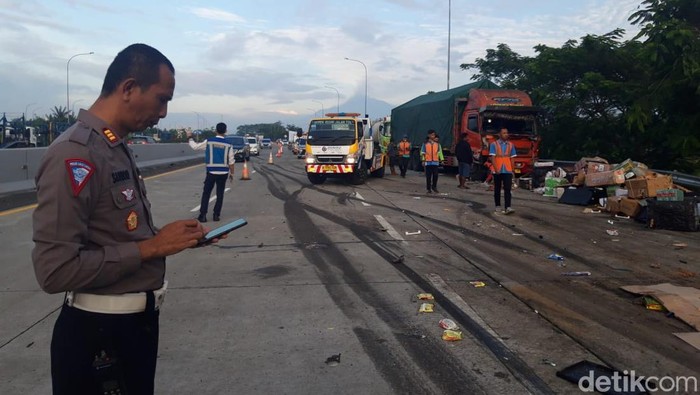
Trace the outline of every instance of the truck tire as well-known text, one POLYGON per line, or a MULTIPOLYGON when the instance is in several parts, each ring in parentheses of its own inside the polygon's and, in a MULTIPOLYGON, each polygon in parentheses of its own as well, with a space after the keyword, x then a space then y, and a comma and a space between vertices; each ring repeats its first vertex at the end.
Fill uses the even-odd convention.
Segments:
POLYGON ((371 173, 371 176, 378 178, 383 178, 385 174, 385 171, 386 165, 378 169, 371 173))
POLYGON ((351 183, 354 185, 359 185, 364 184, 367 178, 367 168, 364 166, 362 166, 357 168, 353 174, 351 179, 351 183))
POLYGON ((321 174, 308 173, 307 176, 310 182, 315 185, 319 185, 324 183, 326 179, 326 176, 321 174))

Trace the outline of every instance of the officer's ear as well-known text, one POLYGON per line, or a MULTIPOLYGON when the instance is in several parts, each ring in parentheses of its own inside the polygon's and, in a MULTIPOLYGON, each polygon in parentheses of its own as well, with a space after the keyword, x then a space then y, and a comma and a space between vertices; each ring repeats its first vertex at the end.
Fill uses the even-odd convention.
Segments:
POLYGON ((133 78, 128 78, 122 82, 119 86, 119 90, 121 94, 123 100, 128 101, 132 95, 138 87, 137 81, 133 78))

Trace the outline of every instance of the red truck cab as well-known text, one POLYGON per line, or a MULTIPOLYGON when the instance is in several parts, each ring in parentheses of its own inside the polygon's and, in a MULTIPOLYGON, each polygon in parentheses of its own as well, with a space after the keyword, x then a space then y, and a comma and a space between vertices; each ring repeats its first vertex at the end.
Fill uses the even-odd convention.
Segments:
POLYGON ((459 134, 466 132, 468 136, 468 140, 476 159, 475 163, 483 164, 489 155, 489 147, 491 143, 499 138, 501 128, 507 128, 517 155, 514 159, 515 165, 514 171, 516 177, 533 172, 534 163, 539 155, 540 138, 537 133, 537 124, 536 119, 540 109, 533 106, 530 98, 525 92, 517 90, 493 89, 471 89, 468 99, 460 99, 467 104, 462 113, 459 126, 453 130, 459 130, 459 134))

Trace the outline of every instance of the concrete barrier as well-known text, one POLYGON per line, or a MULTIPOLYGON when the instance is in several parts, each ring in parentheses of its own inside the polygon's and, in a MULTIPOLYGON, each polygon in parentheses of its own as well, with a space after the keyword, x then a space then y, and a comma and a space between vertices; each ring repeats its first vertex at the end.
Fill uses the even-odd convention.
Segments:
MULTIPOLYGON (((34 179, 37 173, 41 159, 46 151, 46 147, 38 148, 14 149, 0 149, 0 190, 0 194, 30 190, 35 188, 34 179)), ((142 168, 150 166, 185 161, 204 157, 204 151, 194 151, 185 143, 160 143, 158 144, 150 144, 130 145, 137 163, 142 168)))

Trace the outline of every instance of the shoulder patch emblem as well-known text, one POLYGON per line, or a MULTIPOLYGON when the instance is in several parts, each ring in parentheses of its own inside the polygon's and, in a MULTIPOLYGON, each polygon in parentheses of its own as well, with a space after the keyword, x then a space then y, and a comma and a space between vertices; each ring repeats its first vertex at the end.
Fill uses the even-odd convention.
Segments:
POLYGON ((82 159, 67 159, 65 162, 74 196, 77 197, 80 193, 94 172, 95 168, 90 162, 82 159))
POLYGON ((135 230, 138 226, 138 217, 137 213, 133 210, 131 211, 130 211, 126 219, 126 222, 127 230, 131 232, 135 230))
POLYGON ((124 188, 126 189, 122 189, 121 192, 125 198, 125 200, 129 202, 133 200, 135 196, 134 193, 135 192, 134 189, 130 188, 124 188))
POLYGON ((108 140, 112 143, 114 143, 119 140, 118 139, 117 137, 110 129, 107 128, 103 129, 103 133, 108 140))

